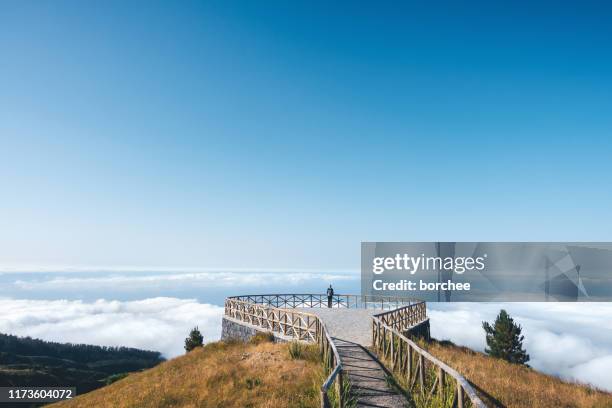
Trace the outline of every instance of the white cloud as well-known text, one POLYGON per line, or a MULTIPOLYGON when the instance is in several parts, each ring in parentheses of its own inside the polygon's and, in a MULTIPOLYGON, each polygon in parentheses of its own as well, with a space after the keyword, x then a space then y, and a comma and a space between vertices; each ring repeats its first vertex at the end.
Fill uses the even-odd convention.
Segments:
POLYGON ((593 359, 585 363, 573 367, 567 372, 567 376, 582 382, 592 384, 601 388, 610 390, 610 384, 612 384, 612 370, 609 368, 612 367, 612 354, 594 359, 593 359))
POLYGON ((172 357, 183 353, 184 340, 191 328, 197 325, 203 333, 206 341, 219 339, 223 308, 215 305, 203 304, 191 299, 183 299, 158 297, 137 301, 118 301, 98 300, 94 302, 59 300, 22 300, 0 299, 0 332, 61 342, 84 343, 102 345, 135 347, 160 351, 167 357, 172 357))
POLYGON ((481 326, 482 321, 493 321, 501 308, 506 309, 517 323, 521 324, 525 338, 524 346, 531 358, 529 364, 536 369, 563 378, 591 384, 612 391, 612 373, 608 368, 612 359, 612 304, 604 303, 453 303, 449 304, 428 304, 432 336, 441 339, 446 339, 482 352, 486 345, 484 332, 481 326))
POLYGON ((186 285, 192 286, 229 288, 240 285, 244 286, 265 287, 272 285, 298 285, 308 282, 318 282, 359 281, 359 274, 347 273, 298 272, 294 273, 282 272, 256 272, 252 273, 236 272, 179 272, 175 273, 112 273, 101 276, 66 276, 33 278, 31 277, 27 280, 17 280, 13 282, 14 286, 22 290, 51 290, 58 289, 62 290, 77 289, 85 287, 115 287, 120 284, 122 288, 141 288, 145 286, 154 286, 161 285, 179 287, 186 285))

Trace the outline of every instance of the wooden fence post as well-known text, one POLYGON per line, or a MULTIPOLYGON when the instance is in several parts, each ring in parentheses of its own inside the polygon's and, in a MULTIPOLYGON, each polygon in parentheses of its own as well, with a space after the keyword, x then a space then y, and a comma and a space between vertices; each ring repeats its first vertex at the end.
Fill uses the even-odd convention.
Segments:
POLYGON ((343 408, 344 407, 343 388, 343 375, 342 370, 340 370, 337 375, 336 382, 337 392, 338 396, 339 408, 343 408))
POLYGON ((412 347, 409 343, 408 345, 407 362, 407 377, 409 384, 412 377, 413 356, 413 351, 412 347))
POLYGON ((424 359, 422 354, 419 354, 419 368, 420 366, 419 373, 419 382, 421 390, 421 392, 424 396, 425 391, 424 388, 424 374, 425 368, 424 359))
POLYGON ((438 394, 441 400, 441 402, 443 402, 444 394, 444 381, 445 377, 444 372, 441 367, 438 367, 438 394))
POLYGON ((464 404, 463 391, 462 387, 458 379, 456 383, 457 389, 457 408, 464 408, 464 404))
POLYGON ((386 329, 383 325, 382 330, 382 343, 383 351, 382 349, 383 358, 385 358, 387 354, 386 337, 386 329))
POLYGON ((330 404, 328 396, 326 392, 322 390, 320 391, 321 407, 322 408, 330 408, 330 404))
MULTIPOLYGON (((287 322, 287 313, 285 312, 283 316, 282 320, 284 320, 284 325, 282 325, 281 330, 284 336, 285 334, 286 336, 287 322)), ((281 320, 280 318, 279 320, 281 320)))
POLYGON ((404 364, 403 359, 403 346, 404 342, 400 339, 399 338, 398 346, 399 350, 398 351, 399 371, 401 373, 402 373, 404 364))
POLYGON ((391 365, 392 371, 395 369, 395 349, 394 345, 395 341, 394 339, 395 335, 394 331, 391 331, 390 348, 391 365))

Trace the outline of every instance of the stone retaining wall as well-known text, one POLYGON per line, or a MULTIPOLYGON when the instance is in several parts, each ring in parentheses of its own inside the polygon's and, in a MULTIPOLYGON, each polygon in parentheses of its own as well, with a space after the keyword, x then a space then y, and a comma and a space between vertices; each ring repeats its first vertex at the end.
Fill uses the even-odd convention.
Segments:
MULTIPOLYGON (((256 326, 225 316, 222 318, 222 327, 221 340, 229 340, 231 339, 243 341, 247 341, 258 333, 270 333, 270 331, 265 330, 256 326)), ((274 333, 273 334, 276 342, 286 342, 291 340, 290 338, 274 333)))

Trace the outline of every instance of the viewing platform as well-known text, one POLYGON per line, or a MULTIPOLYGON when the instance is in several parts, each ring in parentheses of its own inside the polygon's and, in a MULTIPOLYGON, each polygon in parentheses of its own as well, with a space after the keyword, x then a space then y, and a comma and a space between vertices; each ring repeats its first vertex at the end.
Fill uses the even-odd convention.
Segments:
POLYGON ((278 341, 296 341, 317 344, 329 375, 321 387, 321 408, 336 406, 342 408, 350 401, 352 406, 389 408, 411 406, 417 401, 426 405, 439 401, 440 405, 460 408, 469 407, 485 407, 470 384, 460 374, 419 347, 411 338, 416 336, 429 339, 429 320, 426 313, 426 303, 422 300, 407 298, 376 296, 308 294, 235 295, 226 299, 222 328, 222 340, 233 338, 246 340, 259 332, 271 332, 278 341), (388 381, 391 376, 407 380, 408 387, 393 386, 394 381, 388 381))

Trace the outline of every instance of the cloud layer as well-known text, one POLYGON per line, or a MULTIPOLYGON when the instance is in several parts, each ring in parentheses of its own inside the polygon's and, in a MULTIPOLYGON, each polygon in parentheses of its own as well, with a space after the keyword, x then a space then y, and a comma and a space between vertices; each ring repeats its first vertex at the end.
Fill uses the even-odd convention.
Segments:
POLYGON ((14 281, 14 286, 20 289, 30 290, 35 289, 43 289, 47 290, 89 287, 116 287, 117 285, 142 288, 143 285, 161 285, 170 286, 175 285, 179 286, 183 285, 228 288, 245 285, 259 287, 274 285, 299 285, 306 282, 319 281, 327 282, 350 281, 359 281, 359 275, 351 273, 317 273, 301 272, 297 273, 279 272, 256 272, 252 273, 238 272, 180 272, 178 273, 124 273, 106 274, 102 276, 63 276, 48 278, 44 276, 26 280, 19 279, 14 281))
POLYGON ((481 327, 482 321, 492 322, 502 308, 506 309, 518 324, 522 325, 525 338, 524 346, 531 357, 529 364, 536 369, 562 378, 591 384, 604 389, 612 391, 612 370, 608 369, 612 360, 612 304, 592 303, 455 303, 451 304, 430 304, 428 314, 431 319, 431 335, 440 339, 448 339, 456 343, 482 352, 486 346, 484 332, 481 327))
POLYGON ((43 339, 53 341, 116 346, 126 346, 160 351, 167 357, 172 357, 183 353, 184 340, 190 329, 196 325, 200 327, 206 341, 217 340, 220 335, 220 325, 223 307, 200 303, 191 299, 164 298, 159 297, 136 301, 116 301, 100 300, 88 303, 79 301, 58 300, 54 301, 40 300, 20 300, 0 299, 0 332, 43 339))
POLYGON ((201 302, 222 305, 227 296, 238 294, 255 293, 322 293, 331 282, 339 293, 354 293, 360 290, 359 274, 344 272, 289 272, 201 271, 197 272, 173 271, 165 272, 142 271, 138 272, 82 272, 32 273, 11 273, 0 275, 0 298, 62 300, 60 299, 81 300, 90 302, 101 298, 128 301, 159 297, 167 297, 196 299, 201 302))
MULTIPOLYGON (((192 327, 198 325, 208 342, 219 338, 223 308, 189 299, 170 297, 155 297, 135 301, 100 300, 89 302, 77 300, 26 300, 0 299, 0 332, 29 336, 55 341, 104 345, 120 345, 161 351, 167 358, 182 354, 184 339, 192 327)), ((485 349, 485 337, 481 325, 482 320, 493 321, 501 308, 505 308, 523 328, 526 348, 531 357, 530 365, 538 370, 564 378, 591 384, 612 391, 612 321, 612 304, 586 303, 465 303, 437 304, 428 304, 432 333, 435 338, 447 339, 480 351, 485 349)))

